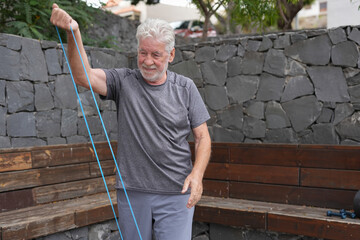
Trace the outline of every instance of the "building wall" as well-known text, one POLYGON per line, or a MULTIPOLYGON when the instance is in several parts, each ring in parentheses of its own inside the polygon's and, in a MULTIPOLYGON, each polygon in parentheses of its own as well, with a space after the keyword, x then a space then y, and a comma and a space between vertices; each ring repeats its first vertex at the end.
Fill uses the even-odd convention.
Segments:
MULTIPOLYGON (((252 36, 243 36, 238 38, 177 46, 175 61, 170 65, 170 69, 189 77, 195 82, 211 115, 208 125, 213 141, 232 142, 335 144, 360 144, 360 80, 359 57, 360 32, 358 27, 345 27, 328 30, 290 32, 252 36)), ((89 139, 62 50, 56 42, 39 41, 0 33, 0 105, 0 148, 87 142, 89 139)), ((131 68, 136 67, 136 58, 134 52, 118 52, 114 50, 85 47, 93 67, 113 68, 122 66, 131 68)), ((94 139, 100 141, 106 140, 90 92, 82 88, 78 88, 94 139)), ((99 107, 111 139, 116 139, 116 110, 113 102, 99 101, 99 107)))
POLYGON ((360 13, 358 8, 360 4, 359 0, 328 0, 328 28, 332 28, 341 26, 354 25, 359 25, 360 21, 360 13))

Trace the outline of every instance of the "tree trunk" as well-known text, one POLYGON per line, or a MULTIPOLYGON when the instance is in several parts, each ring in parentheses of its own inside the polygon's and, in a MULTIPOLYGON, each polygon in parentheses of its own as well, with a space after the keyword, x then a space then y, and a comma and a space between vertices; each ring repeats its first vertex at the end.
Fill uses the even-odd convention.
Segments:
POLYGON ((284 30, 288 30, 292 29, 291 23, 299 11, 303 8, 304 4, 304 0, 300 0, 295 4, 291 3, 286 0, 278 0, 277 3, 279 14, 281 16, 278 20, 277 24, 279 29, 284 30))

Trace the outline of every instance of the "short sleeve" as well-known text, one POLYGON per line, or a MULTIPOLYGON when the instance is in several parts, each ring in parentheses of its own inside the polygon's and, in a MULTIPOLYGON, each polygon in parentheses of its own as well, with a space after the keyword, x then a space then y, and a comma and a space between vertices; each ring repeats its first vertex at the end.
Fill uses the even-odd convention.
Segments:
POLYGON ((193 82, 191 82, 189 89, 189 116, 190 124, 192 129, 197 127, 201 125, 203 123, 210 119, 210 116, 208 112, 204 102, 197 88, 193 82))

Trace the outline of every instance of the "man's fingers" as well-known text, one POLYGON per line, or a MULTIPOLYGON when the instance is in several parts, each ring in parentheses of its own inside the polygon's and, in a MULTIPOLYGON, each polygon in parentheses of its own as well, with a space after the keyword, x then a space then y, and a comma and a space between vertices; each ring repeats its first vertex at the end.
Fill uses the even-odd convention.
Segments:
POLYGON ((190 183, 190 182, 187 178, 184 182, 183 188, 181 192, 182 194, 186 193, 189 187, 190 183))

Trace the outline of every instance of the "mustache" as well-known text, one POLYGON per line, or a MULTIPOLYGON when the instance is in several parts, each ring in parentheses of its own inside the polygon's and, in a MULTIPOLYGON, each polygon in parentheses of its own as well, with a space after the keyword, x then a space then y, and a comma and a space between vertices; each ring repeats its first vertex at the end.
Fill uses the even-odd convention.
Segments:
POLYGON ((156 66, 154 65, 148 66, 144 64, 142 64, 143 69, 144 68, 151 69, 156 69, 156 66))

